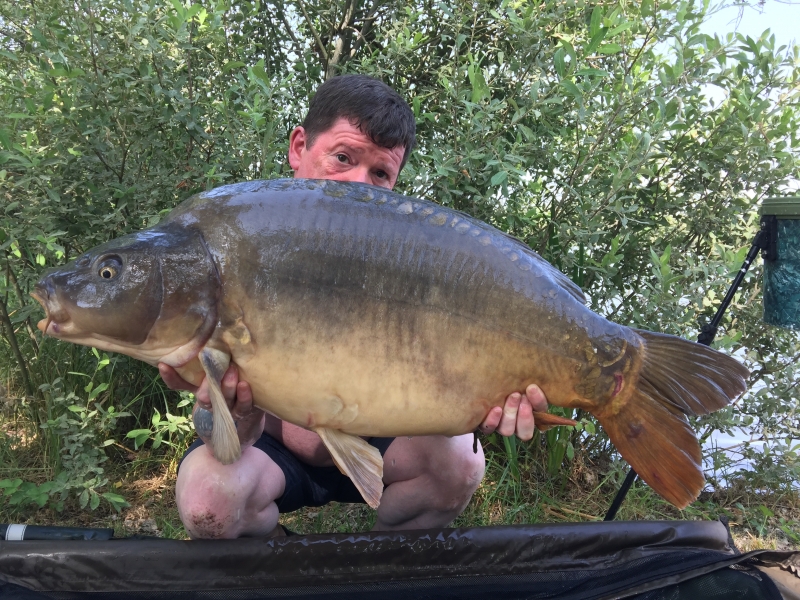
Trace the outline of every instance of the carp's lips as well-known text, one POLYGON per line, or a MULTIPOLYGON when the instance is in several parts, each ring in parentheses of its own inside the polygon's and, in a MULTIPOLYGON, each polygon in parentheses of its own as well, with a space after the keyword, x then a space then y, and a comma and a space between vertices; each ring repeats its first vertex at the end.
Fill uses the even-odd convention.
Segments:
POLYGON ((59 303, 54 293, 51 294, 48 288, 40 283, 30 295, 41 304, 46 313, 46 317, 37 323, 37 327, 43 334, 57 336, 65 322, 69 321, 69 314, 59 303))

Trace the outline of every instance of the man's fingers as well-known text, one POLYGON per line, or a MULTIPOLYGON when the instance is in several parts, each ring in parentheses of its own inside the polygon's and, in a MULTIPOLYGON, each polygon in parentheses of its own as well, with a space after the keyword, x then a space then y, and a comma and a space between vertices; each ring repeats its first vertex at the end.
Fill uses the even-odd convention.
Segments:
POLYGON ((254 407, 252 393, 249 383, 242 381, 237 381, 235 392, 236 402, 232 410, 233 419, 237 421, 250 419, 254 417, 259 417, 264 413, 254 407))
POLYGON ((236 389, 237 401, 234 412, 234 417, 237 422, 237 430, 239 434, 240 440, 243 445, 251 445, 256 442, 263 432, 266 417, 266 413, 254 405, 251 387, 247 381, 239 381, 236 389))
POLYGON ((249 383, 245 381, 238 381, 236 393, 237 398, 237 402, 243 406, 252 407, 253 401, 252 391, 249 383))
POLYGON ((532 384, 527 387, 525 394, 534 411, 541 412, 546 412, 548 408, 548 402, 542 390, 535 384, 532 384))
POLYGON ((504 405, 501 420, 497 430, 497 432, 504 436, 510 436, 515 434, 517 416, 521 400, 521 394, 516 392, 508 396, 504 405))
POLYGON ((220 387, 224 398, 229 408, 233 409, 237 401, 238 370, 234 365, 230 365, 223 376, 220 387))
POLYGON ((532 439, 534 431, 535 423, 532 406, 527 398, 523 397, 518 410, 516 422, 516 434, 521 440, 526 441, 532 439))
POLYGON ((209 394, 208 383, 208 379, 204 378, 200 385, 195 392, 195 397, 198 404, 202 407, 207 410, 211 410, 211 403, 209 394))
POLYGON ((168 388, 175 390, 183 390, 196 393, 197 387, 184 380, 177 372, 174 368, 164 363, 159 363, 158 366, 159 373, 162 379, 168 388))
POLYGON ((488 435, 494 432, 499 424, 503 413, 501 407, 493 407, 490 411, 486 418, 479 427, 481 433, 488 435))

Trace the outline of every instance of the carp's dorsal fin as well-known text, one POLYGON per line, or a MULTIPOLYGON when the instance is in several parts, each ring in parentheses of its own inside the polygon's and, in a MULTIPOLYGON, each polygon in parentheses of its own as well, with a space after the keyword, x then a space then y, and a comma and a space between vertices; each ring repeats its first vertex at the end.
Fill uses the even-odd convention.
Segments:
POLYGON ((369 506, 377 510, 383 491, 383 460, 379 451, 361 438, 335 429, 327 428, 314 428, 331 454, 335 463, 340 470, 349 477, 369 506))
POLYGON ((199 354, 199 359, 206 375, 214 419, 211 442, 211 450, 217 460, 226 465, 231 464, 239 459, 241 455, 241 445, 239 441, 236 426, 221 390, 221 381, 229 365, 231 356, 227 353, 213 348, 205 347, 199 354))

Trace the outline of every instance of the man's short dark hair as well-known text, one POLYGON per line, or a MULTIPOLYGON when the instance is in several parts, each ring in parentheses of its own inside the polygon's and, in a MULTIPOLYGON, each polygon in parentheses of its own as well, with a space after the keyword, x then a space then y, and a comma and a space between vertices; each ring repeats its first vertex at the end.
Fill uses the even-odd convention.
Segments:
POLYGON ((305 130, 309 148, 315 141, 317 136, 330 129, 339 118, 346 118, 379 146, 391 149, 402 145, 405 149, 401 169, 406 163, 411 151, 415 145, 415 122, 413 113, 408 105, 399 94, 381 81, 365 75, 343 75, 329 79, 319 87, 310 104, 308 113, 302 125, 305 130))

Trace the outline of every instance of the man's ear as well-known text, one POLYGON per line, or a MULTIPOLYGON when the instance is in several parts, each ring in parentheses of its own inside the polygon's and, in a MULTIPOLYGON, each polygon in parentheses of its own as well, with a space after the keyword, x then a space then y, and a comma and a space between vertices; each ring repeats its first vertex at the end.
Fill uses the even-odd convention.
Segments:
POLYGON ((299 169, 302 157, 306 149, 306 145, 307 137, 304 129, 302 126, 298 126, 291 132, 289 142, 288 157, 289 163, 291 168, 296 171, 299 169))

